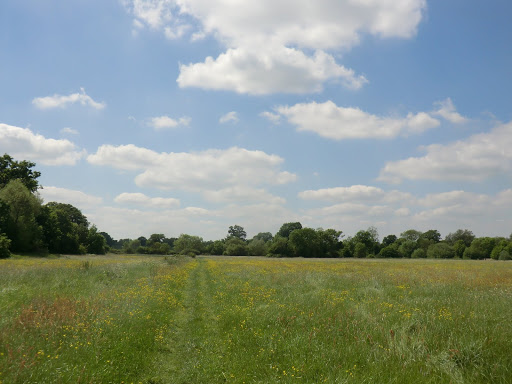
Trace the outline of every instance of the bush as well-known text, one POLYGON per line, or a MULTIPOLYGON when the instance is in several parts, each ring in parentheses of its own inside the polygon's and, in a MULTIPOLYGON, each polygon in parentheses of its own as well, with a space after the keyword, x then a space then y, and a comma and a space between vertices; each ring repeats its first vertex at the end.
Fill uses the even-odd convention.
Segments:
POLYGON ((398 250, 398 248, 396 244, 391 244, 381 249, 380 253, 379 253, 378 257, 385 258, 398 258, 401 256, 398 250))
POLYGON ((9 249, 11 242, 11 240, 4 234, 0 234, 0 259, 10 257, 10 253, 9 249))
POLYGON ((432 258, 445 259, 454 258, 455 254, 455 252, 452 246, 451 246, 446 243, 437 243, 430 246, 427 251, 427 256, 428 258, 432 258))
POLYGON ((424 249, 420 248, 415 250, 414 251, 411 256, 411 258, 426 258, 427 256, 427 254, 424 249))
POLYGON ((508 251, 504 250, 502 250, 499 255, 499 260, 512 260, 512 256, 510 255, 508 251))

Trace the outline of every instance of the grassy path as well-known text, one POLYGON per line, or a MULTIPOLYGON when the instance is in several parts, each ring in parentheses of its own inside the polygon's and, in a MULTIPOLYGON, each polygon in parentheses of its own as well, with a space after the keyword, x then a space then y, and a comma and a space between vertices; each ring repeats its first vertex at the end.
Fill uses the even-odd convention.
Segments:
POLYGON ((194 268, 190 271, 188 281, 184 288, 183 295, 183 308, 176 316, 171 326, 167 344, 156 359, 155 369, 150 383, 212 383, 212 376, 217 376, 215 383, 224 381, 218 362, 222 361, 222 353, 216 346, 211 344, 211 340, 217 339, 216 318, 214 313, 213 300, 214 289, 212 277, 206 266, 206 260, 198 259, 194 268), (211 361, 211 366, 204 366, 204 361, 211 361))

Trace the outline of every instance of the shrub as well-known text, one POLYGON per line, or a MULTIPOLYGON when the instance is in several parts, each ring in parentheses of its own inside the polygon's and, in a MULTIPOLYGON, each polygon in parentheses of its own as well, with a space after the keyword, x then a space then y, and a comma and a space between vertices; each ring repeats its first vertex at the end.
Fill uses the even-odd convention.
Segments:
POLYGON ((0 234, 0 259, 10 257, 10 253, 9 249, 11 242, 11 240, 4 234, 0 234))
POLYGON ((430 258, 436 258, 445 259, 454 258, 455 254, 455 252, 452 246, 451 246, 446 243, 437 243, 430 246, 427 251, 427 257, 430 258))
POLYGON ((414 251, 411 256, 411 258, 426 258, 427 256, 427 254, 424 249, 420 248, 415 250, 414 251))
POLYGON ((512 256, 510 255, 508 251, 504 250, 502 250, 499 255, 499 260, 512 260, 512 256))

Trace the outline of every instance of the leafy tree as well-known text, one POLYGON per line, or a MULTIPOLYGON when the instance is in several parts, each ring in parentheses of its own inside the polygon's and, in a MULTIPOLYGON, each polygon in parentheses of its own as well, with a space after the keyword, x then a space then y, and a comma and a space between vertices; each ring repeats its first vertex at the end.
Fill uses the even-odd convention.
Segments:
POLYGON ((465 249, 463 256, 463 258, 470 259, 485 259, 491 257, 491 253, 493 249, 496 244, 496 239, 489 237, 480 237, 482 238, 477 238, 473 240, 470 246, 465 249))
POLYGON ((276 235, 271 243, 270 243, 268 251, 268 256, 271 257, 286 257, 291 255, 291 251, 289 246, 288 245, 288 239, 285 237, 281 237, 283 236, 276 235))
POLYGON ((459 229, 453 233, 449 233, 446 237, 445 240, 448 244, 453 245, 454 245, 457 240, 462 240, 466 246, 467 247, 469 247, 474 239, 475 239, 475 236, 472 231, 465 229, 459 229))
POLYGON ((411 258, 426 258, 427 256, 427 255, 426 251, 422 248, 416 248, 411 255, 411 258))
POLYGON ((7 185, 0 190, 0 199, 9 206, 9 213, 6 224, 5 232, 8 237, 12 241, 11 246, 12 250, 24 252, 37 250, 40 245, 40 241, 41 235, 39 226, 37 225, 36 218, 39 212, 41 204, 40 199, 30 192, 30 190, 25 186, 21 180, 10 180, 7 185))
POLYGON ((15 161, 12 157, 7 154, 0 157, 0 189, 5 187, 11 180, 20 180, 30 192, 35 193, 39 187, 37 179, 41 176, 40 172, 34 171, 32 169, 35 165, 35 163, 23 160, 24 161, 15 161))
POLYGON ((434 243, 437 243, 441 241, 441 237, 440 233, 436 230, 431 229, 421 234, 420 237, 421 239, 425 239, 429 240, 434 243))
POLYGON ((203 238, 186 234, 181 234, 178 239, 175 240, 174 245, 174 250, 176 253, 185 254, 193 253, 198 254, 202 253, 203 249, 203 238))
POLYGON ((290 222, 288 223, 284 223, 279 230, 276 235, 277 236, 283 237, 285 238, 289 238, 290 234, 295 230, 302 229, 302 224, 299 222, 290 222))
POLYGON ((139 242, 140 240, 142 246, 146 245, 150 246, 156 243, 163 243, 165 236, 164 234, 152 234, 149 239, 145 242, 143 244, 143 239, 139 238, 139 242))
POLYGON ((386 247, 396 242, 397 240, 397 236, 393 234, 392 234, 383 238, 382 245, 384 247, 386 247))
POLYGON ((356 242, 354 248, 353 257, 360 258, 364 258, 368 256, 368 252, 367 248, 365 244, 361 242, 356 242))
POLYGON ((257 238, 255 239, 253 238, 247 245, 247 250, 249 255, 254 256, 264 256, 266 255, 268 250, 267 243, 262 239, 257 238))
POLYGON ((7 258, 10 256, 10 252, 9 248, 10 248, 11 241, 5 234, 1 233, 0 234, 0 259, 7 258))
POLYGON ((447 259, 452 258, 455 256, 455 252, 452 246, 444 242, 440 242, 432 245, 428 248, 427 253, 427 258, 447 259))
POLYGON ((339 252, 343 246, 343 244, 340 239, 343 238, 342 231, 338 231, 334 229, 328 229, 324 230, 320 228, 316 230, 319 240, 319 245, 322 250, 323 257, 339 257, 339 252))
POLYGON ((292 231, 289 236, 289 245, 293 252, 295 256, 300 256, 308 258, 313 257, 319 257, 323 256, 319 238, 318 234, 314 229, 310 228, 300 228, 292 231))
POLYGON ((412 254, 417 247, 417 242, 410 240, 406 240, 402 241, 398 248, 398 252, 399 252, 401 257, 408 258, 410 258, 412 254))
POLYGON ((459 239, 453 245, 454 250, 455 254, 455 257, 459 258, 463 258, 463 255, 466 248, 466 246, 463 240, 459 239))
POLYGON ((224 241, 220 240, 217 240, 211 243, 208 250, 209 254, 214 255, 223 255, 225 250, 225 246, 224 241))
POLYGON ((238 225, 233 225, 235 226, 230 226, 228 230, 228 239, 233 238, 237 238, 244 241, 246 240, 246 236, 247 236, 246 232, 243 227, 238 225))
POLYGON ((253 237, 253 240, 262 240, 266 243, 271 242, 273 239, 273 235, 269 232, 261 232, 259 233, 253 237))
POLYGON ((226 240, 225 244, 225 248, 224 255, 235 256, 243 256, 247 255, 248 251, 247 245, 245 241, 242 239, 234 236, 226 240))
POLYGON ((421 232, 413 229, 410 229, 405 231, 400 234, 400 237, 406 240, 412 241, 415 242, 419 239, 422 234, 421 232))
MULTIPOLYGON (((355 236, 351 240, 355 243, 353 244, 361 243, 365 245, 367 255, 369 253, 377 254, 380 251, 379 240, 377 231, 375 227, 370 227, 366 230, 362 230, 357 232, 355 236)), ((357 257, 354 253, 354 257, 357 257)), ((355 253, 355 247, 354 250, 355 253)))
POLYGON ((106 254, 106 241, 103 235, 98 232, 97 228, 94 224, 89 230, 87 242, 87 252, 93 254, 106 254))
POLYGON ((398 245, 397 243, 393 243, 389 245, 388 245, 381 249, 378 255, 379 257, 384 258, 397 258, 401 257, 401 255, 398 250, 398 245))
POLYGON ((108 247, 114 247, 116 244, 116 242, 108 233, 104 232, 99 232, 105 239, 108 247))
POLYGON ((147 237, 141 236, 136 239, 140 242, 141 246, 146 246, 148 241, 147 237))

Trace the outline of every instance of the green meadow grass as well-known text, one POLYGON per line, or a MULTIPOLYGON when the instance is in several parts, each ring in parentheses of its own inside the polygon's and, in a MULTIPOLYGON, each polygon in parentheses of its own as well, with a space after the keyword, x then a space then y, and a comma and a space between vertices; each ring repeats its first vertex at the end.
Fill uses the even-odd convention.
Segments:
POLYGON ((512 263, 484 261, 394 260, 318 260, 235 257, 205 257, 186 259, 115 256, 57 259, 22 258, 0 261, 0 383, 293 383, 512 383, 512 263))

